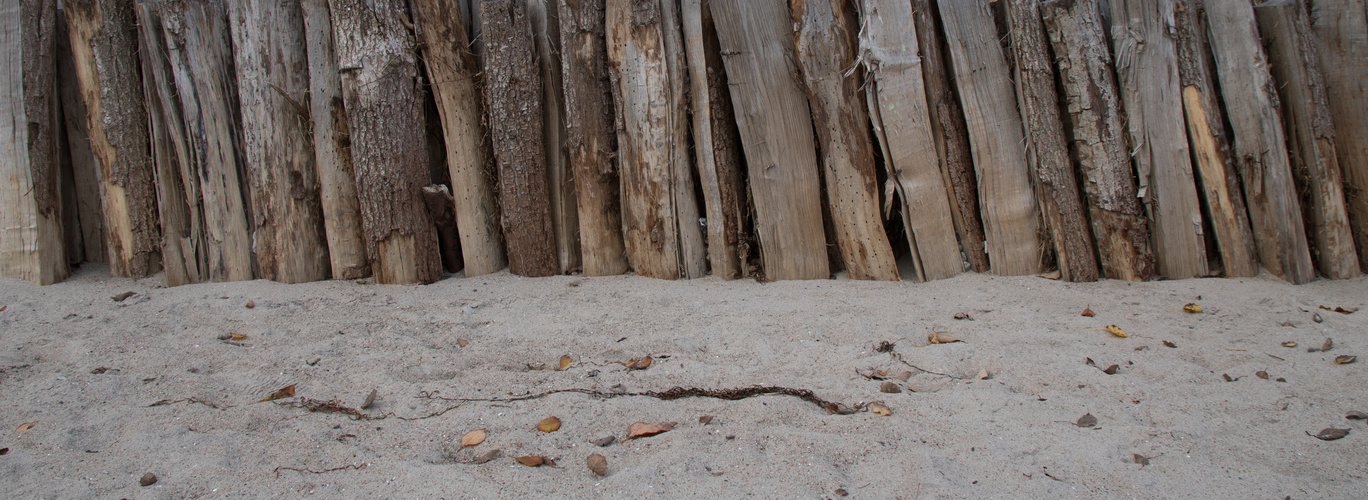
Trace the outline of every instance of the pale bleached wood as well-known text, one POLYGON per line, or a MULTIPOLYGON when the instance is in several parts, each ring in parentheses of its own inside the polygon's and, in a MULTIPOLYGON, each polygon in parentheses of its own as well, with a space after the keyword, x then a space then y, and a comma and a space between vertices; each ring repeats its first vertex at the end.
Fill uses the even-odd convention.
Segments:
POLYGON ((528 9, 537 55, 537 63, 542 79, 543 146, 546 158, 548 188, 559 269, 562 274, 579 271, 582 266, 576 179, 568 162, 566 147, 566 125, 562 75, 560 27, 556 0, 528 0, 528 9))
POLYGON ((454 0, 415 0, 414 5, 420 33, 424 42, 425 63, 442 123, 455 205, 455 212, 466 276, 477 276, 497 272, 506 266, 499 222, 499 209, 494 193, 494 180, 486 168, 492 164, 492 152, 486 138, 483 104, 478 85, 480 69, 469 49, 465 18, 456 14, 462 11, 454 0))
POLYGON ((1043 248, 1040 215, 1030 182, 1023 131, 1006 60, 999 44, 990 4, 987 0, 965 0, 938 4, 971 143, 987 250, 993 274, 1019 276, 1041 272, 1043 248))
POLYGON ((1357 249, 1361 270, 1368 273, 1368 113, 1363 112, 1368 109, 1368 2, 1361 0, 1317 0, 1310 4, 1310 21, 1316 38, 1320 67, 1324 76, 1329 109, 1335 131, 1336 153, 1343 177, 1346 207, 1357 249))
POLYGON ((923 77, 923 65, 910 2, 896 0, 863 0, 861 4, 863 29, 860 40, 862 60, 868 71, 867 89, 870 114, 879 137, 886 145, 885 164, 896 186, 910 247, 916 251, 915 266, 923 280, 943 279, 961 273, 964 269, 949 200, 949 188, 941 171, 923 77))
POLYGON ((1335 280, 1359 276, 1359 265, 1346 209, 1339 162, 1336 153, 1337 144, 1319 59, 1307 12, 1302 2, 1294 1, 1284 5, 1269 5, 1255 9, 1262 39, 1267 48, 1271 71, 1280 100, 1294 180, 1297 184, 1305 226, 1311 243, 1312 256, 1321 275, 1335 280))
POLYGON ((137 54, 137 30, 132 0, 64 0, 64 11, 67 19, 77 80, 87 113, 86 117, 92 151, 100 169, 101 189, 106 245, 110 274, 116 277, 145 277, 161 270, 161 238, 156 205, 153 167, 151 162, 147 119, 137 54))
POLYGON ((822 218, 820 184, 810 110, 795 67, 791 25, 783 0, 712 0, 709 5, 715 22, 747 165, 762 272, 765 279, 827 279, 830 275, 822 218))
POLYGON ((1311 281, 1315 276, 1286 148, 1285 136, 1277 109, 1277 98, 1250 4, 1242 0, 1206 0, 1207 23, 1222 94, 1233 135, 1235 163, 1241 176, 1255 241, 1261 264, 1271 272, 1295 284, 1311 281))
POLYGON ((99 171, 90 146, 89 133, 86 122, 86 110, 81 98, 72 58, 72 51, 64 14, 56 15, 59 32, 57 36, 57 79, 64 122, 67 151, 71 163, 76 194, 77 213, 79 221, 84 261, 95 262, 104 262, 107 258, 101 209, 99 171))
POLYGON ((845 75, 846 71, 857 66, 859 17, 853 6, 836 0, 790 1, 790 14, 797 29, 795 40, 797 60, 805 80, 818 143, 821 153, 827 200, 835 235, 834 240, 850 279, 896 280, 900 277, 890 244, 882 225, 874 160, 874 148, 869 131, 870 122, 858 74, 845 75))

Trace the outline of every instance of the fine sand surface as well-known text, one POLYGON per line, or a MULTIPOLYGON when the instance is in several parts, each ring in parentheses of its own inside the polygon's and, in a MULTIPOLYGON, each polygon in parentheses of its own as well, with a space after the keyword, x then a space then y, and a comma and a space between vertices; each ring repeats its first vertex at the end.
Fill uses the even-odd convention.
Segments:
POLYGON ((7 498, 370 497, 403 498, 828 498, 936 498, 1368 498, 1368 426, 1345 413, 1368 410, 1368 360, 1334 366, 1336 355, 1368 355, 1368 309, 1346 316, 1317 306, 1368 307, 1368 278, 1292 286, 1272 277, 1074 284, 1033 277, 962 276, 932 283, 877 283, 843 280, 777 282, 665 281, 632 276, 523 279, 505 273, 422 286, 385 286, 344 281, 289 285, 260 281, 163 288, 160 276, 142 280, 110 279, 102 267, 85 265, 71 280, 47 287, 0 279, 0 448, 0 489, 7 498), (882 399, 892 416, 863 411, 841 416, 796 397, 775 395, 736 400, 561 393, 516 401, 458 401, 433 398, 508 398, 566 389, 618 392, 745 388, 760 385, 812 390, 817 397, 851 407, 882 399), (588 442, 611 434, 622 440, 632 422, 679 422, 672 431, 600 447, 588 442), (872 368, 915 373, 893 394, 856 372, 872 368), (342 407, 357 408, 373 389, 379 395, 364 419, 302 407, 332 400, 342 407), (584 465, 591 452, 607 457, 607 476, 597 478, 584 465), (513 459, 531 454, 552 457, 557 467, 526 467, 513 459), (1325 442, 1310 436, 1327 427, 1352 429, 1344 439, 1325 442), (484 443, 458 451, 462 434, 486 428, 484 443), (655 360, 647 369, 628 371, 621 363, 646 354, 655 360), (551 415, 563 421, 555 433, 538 432, 537 422, 551 415), (575 360, 564 370, 529 370, 529 363, 556 367, 562 354, 575 360), (296 397, 257 402, 293 383, 296 397), (965 342, 927 345, 933 330, 965 342), (1099 328, 1115 323, 1131 335, 1120 339, 1099 328), (470 461, 496 448, 503 456, 479 465, 470 461), (1330 352, 1306 352, 1329 337, 1335 341, 1330 352), (1085 413, 1097 418, 1093 428, 1073 425, 1085 413), (138 479, 150 471, 160 480, 143 488, 138 479), (1197 315, 1181 310, 1190 301, 1205 309, 1197 315))

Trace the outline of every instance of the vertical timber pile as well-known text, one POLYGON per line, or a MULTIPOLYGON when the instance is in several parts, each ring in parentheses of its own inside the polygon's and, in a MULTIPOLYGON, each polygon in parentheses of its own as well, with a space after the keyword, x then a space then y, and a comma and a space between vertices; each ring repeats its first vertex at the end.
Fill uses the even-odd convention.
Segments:
POLYGON ((1368 109, 1368 0, 1317 0, 1311 5, 1310 20, 1318 44, 1317 51, 1321 63, 1336 140, 1336 152, 1343 176, 1346 206, 1358 252, 1360 268, 1368 273, 1368 113, 1363 112, 1368 109))
POLYGON ((708 249, 713 274, 723 279, 731 279, 748 275, 748 243, 744 240, 749 213, 742 174, 743 162, 741 146, 714 22, 708 0, 683 0, 681 16, 688 64, 693 107, 693 135, 700 181, 706 210, 708 249))
POLYGON ((1122 106, 1100 17, 1092 2, 1048 1, 1042 3, 1041 9, 1059 64, 1059 73, 1066 96, 1074 147, 1079 163, 1083 187, 1087 195, 1092 229, 1101 259, 1101 266, 1105 277, 1135 281, 1149 280, 1155 273, 1155 257, 1151 250, 1149 225, 1139 199, 1128 150, 1122 106))
POLYGON ((483 104, 477 81, 480 70, 470 49, 464 20, 456 0, 413 0, 422 41, 426 67, 443 127, 456 218, 466 276, 477 276, 499 271, 506 265, 499 222, 498 202, 494 195, 493 179, 485 170, 493 161, 485 133, 483 104))
POLYGON ((866 92, 870 118, 883 149, 885 166, 901 200, 901 214, 919 280, 933 280, 951 277, 964 271, 949 200, 949 190, 941 171, 923 77, 923 60, 920 56, 911 3, 900 0, 861 0, 863 32, 860 41, 860 54, 869 77, 866 92))
POLYGON ((87 126, 86 109, 82 101, 72 58, 72 49, 64 15, 60 13, 56 16, 58 25, 57 44, 57 82, 63 116, 67 151, 72 167, 81 237, 83 248, 84 261, 95 262, 105 262, 107 258, 99 192, 100 188, 99 172, 90 144, 90 136, 87 126))
MULTIPOLYGON (((1055 75, 1049 52, 1049 44, 1036 0, 1008 0, 1006 4, 1014 52, 1017 95, 1027 137, 1028 159, 1031 163, 1044 221, 1052 236, 1061 278, 1067 281, 1095 281, 1099 278, 1098 260, 1071 160, 1063 123, 1060 117, 1055 75)), ((1126 234, 1099 234, 1098 243, 1107 244, 1114 235, 1129 240, 1126 234)), ((1109 252, 1103 250, 1105 264, 1109 252)), ((1125 254, 1132 260, 1135 252, 1125 254)), ((1141 238, 1147 237, 1147 233, 1140 231, 1141 238)), ((1125 171, 1129 180, 1128 162, 1125 171)), ((1095 213, 1092 222, 1098 223, 1095 213)))
POLYGON ((1225 106, 1234 135, 1235 161, 1242 179, 1257 251, 1263 267, 1296 285, 1311 281, 1315 276, 1285 144, 1284 134, 1277 110, 1277 97, 1260 41, 1252 7, 1248 2, 1233 0, 1207 0, 1208 28, 1225 106))
POLYGON ((305 41, 310 74, 309 107, 312 123, 314 154, 320 188, 320 200, 331 270, 332 279, 355 279, 371 275, 350 147, 350 134, 345 107, 341 93, 338 65, 333 42, 331 17, 327 0, 302 0, 300 4, 305 28, 305 41))
POLYGON ((1181 0, 1174 3, 1179 68, 1188 135, 1216 245, 1226 277, 1243 277, 1257 275, 1258 266, 1248 214, 1242 194, 1241 183, 1231 158, 1230 140, 1225 131, 1224 113, 1219 106, 1207 36, 1200 0, 1181 0))
POLYGON ((796 29, 795 42, 798 65, 804 77, 822 160, 828 203, 835 231, 837 248, 851 279, 896 280, 900 278, 891 247, 881 221, 874 155, 865 100, 861 93, 861 78, 843 73, 856 65, 858 18, 852 7, 841 0, 790 1, 790 14, 796 29))
POLYGON ((229 2, 241 112, 247 175, 251 188, 253 250, 260 278, 289 283, 314 281, 327 278, 331 266, 328 258, 311 131, 311 117, 308 109, 309 75, 302 12, 298 0, 236 0, 229 2))
POLYGON ((559 270, 550 210, 542 131, 541 86, 526 0, 483 0, 479 5, 479 15, 485 39, 484 65, 487 85, 486 94, 493 151, 498 164, 502 211, 502 220, 510 273, 532 277, 555 275, 559 270))
POLYGON ((537 62, 542 82, 543 144, 546 160, 548 188, 559 269, 561 275, 581 270, 581 249, 577 203, 577 182, 568 161, 566 147, 566 129, 561 58, 562 54, 557 0, 529 0, 528 7, 537 54, 537 62))
POLYGON ((0 191, 0 277, 23 279, 46 285, 62 280, 70 273, 63 225, 59 170, 58 129, 60 125, 55 58, 57 33, 55 3, 45 0, 8 0, 0 8, 0 56, 6 63, 0 77, 0 161, 0 177, 6 180, 0 191))
POLYGON ((628 268, 623 240, 616 161, 617 141, 605 41, 604 0, 560 0, 558 7, 566 129, 565 143, 567 148, 569 167, 575 180, 583 272, 587 276, 602 276, 623 274, 628 268))
POLYGON ((148 124, 140 75, 135 17, 132 0, 66 0, 64 5, 80 91, 87 110, 87 123, 92 149, 99 166, 106 243, 110 274, 115 277, 145 277, 161 270, 160 241, 154 183, 148 133, 148 124))
POLYGON ((783 0, 711 0, 709 5, 715 22, 747 166, 755 215, 754 224, 760 247, 761 273, 768 280, 807 279, 827 279, 830 275, 823 225, 819 176, 810 110, 794 64, 795 56, 788 14, 783 0))
POLYGON ((1131 154, 1139 181, 1138 194, 1145 202, 1150 215, 1153 246, 1158 274, 1171 279, 1202 277, 1209 274, 1201 214, 1188 148, 1177 68, 1177 54, 1173 34, 1174 8, 1171 0, 1111 0, 1113 52, 1118 81, 1129 130, 1131 154))
POLYGON ((965 0, 941 3, 939 7, 962 103, 971 144, 985 229, 987 251, 993 273, 1001 275, 1026 275, 1041 272, 1043 250, 1040 235, 1040 216, 1030 182, 1022 129, 1006 60, 997 39, 997 31, 988 0, 965 0))
POLYGON ((1320 273, 1331 279, 1351 278, 1359 275, 1359 265, 1346 209, 1340 167, 1336 154, 1337 144, 1324 80, 1319 67, 1320 62, 1304 2, 1296 1, 1287 4, 1263 6, 1255 9, 1263 41, 1267 47, 1271 73, 1275 80, 1288 141, 1288 153, 1301 204, 1305 227, 1310 239, 1312 256, 1320 273))
POLYGON ((931 0, 912 0, 914 25, 923 64, 923 79, 926 85, 928 104, 931 108, 930 126, 950 199, 952 217, 964 256, 973 272, 988 273, 990 266, 985 246, 985 237, 977 196, 977 185, 967 127, 962 110, 951 83, 951 69, 945 55, 947 50, 939 28, 939 17, 931 0))
POLYGON ((436 232, 422 198, 421 188, 430 184, 425 138, 424 112, 419 88, 413 36, 406 26, 406 3, 396 0, 331 0, 329 4, 343 97, 349 126, 352 159, 371 269, 379 283, 429 283, 441 278, 441 265, 436 232))
POLYGON ((609 0, 606 5, 606 33, 608 61, 618 113, 618 137, 624 242, 631 267, 640 275, 666 279, 702 277, 706 272, 706 258, 692 178, 692 162, 688 150, 688 109, 684 54, 677 8, 673 2, 657 0, 609 0))

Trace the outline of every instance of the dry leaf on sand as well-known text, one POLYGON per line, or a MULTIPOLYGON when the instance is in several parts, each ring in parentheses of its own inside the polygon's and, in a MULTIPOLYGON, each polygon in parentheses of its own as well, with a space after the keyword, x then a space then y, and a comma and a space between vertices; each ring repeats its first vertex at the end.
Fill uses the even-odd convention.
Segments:
POLYGON ((457 340, 457 344, 461 347, 463 348, 468 346, 469 344, 469 340, 464 338, 458 338, 457 340))
POLYGON ((1339 365, 1354 363, 1356 360, 1356 356, 1350 355, 1340 355, 1335 358, 1334 364, 1339 365))
POLYGON ((605 447, 611 444, 616 440, 615 436, 611 435, 589 441, 590 443, 600 447, 605 447))
POLYGON ((249 300, 243 305, 247 308, 251 309, 255 307, 255 304, 253 300, 249 300))
POLYGON ((559 369, 563 370, 569 366, 573 362, 573 358, 568 355, 562 355, 559 360, 559 369))
POLYGON ((1368 419, 1368 413, 1361 411, 1354 410, 1356 411, 1349 411, 1346 415, 1346 419, 1357 420, 1361 420, 1368 419))
POLYGON ((1286 341, 1279 344, 1283 347, 1290 348, 1295 348, 1298 344, 1297 342, 1293 341, 1286 341))
POLYGON ((537 467, 545 465, 548 466, 554 466, 555 464, 554 460, 548 457, 542 456, 521 456, 514 459, 519 463, 531 467, 537 467))
POLYGON ((1094 311, 1089 308, 1085 308, 1081 314, 1081 316, 1086 317, 1094 317, 1095 315, 1094 311))
POLYGON ((641 358, 633 358, 623 364, 630 370, 643 370, 649 367, 652 364, 653 358, 648 355, 641 358))
POLYGON ((1321 440, 1328 441, 1340 439, 1347 436, 1350 430, 1351 429, 1341 429, 1331 427, 1333 428, 1325 428, 1315 435, 1311 435, 1308 431, 1306 434, 1321 440))
POLYGON ((287 398, 295 396, 295 384, 291 384, 276 391, 270 395, 263 398, 260 402, 270 401, 287 398))
POLYGON ((557 430, 561 427, 561 420, 553 415, 540 421, 537 425, 537 430, 547 433, 553 432, 557 430))
POLYGON ((700 416, 698 420, 700 424, 705 425, 709 424, 714 418, 712 415, 704 415, 700 416))
POLYGON ((976 377, 976 379, 980 380, 984 380, 989 378, 990 376, 989 372, 985 368, 980 371, 976 377))
POLYGON ((877 401, 876 402, 870 403, 868 407, 870 412, 881 415, 886 416, 890 416, 892 412, 891 408, 881 402, 877 401))
POLYGON ((589 455, 586 459, 586 465, 593 473, 599 476, 605 475, 607 470, 607 461, 605 457, 597 453, 589 455))
POLYGON ((502 457, 502 453, 500 449, 493 449, 471 460, 471 463, 476 464, 483 464, 502 457))
POLYGON ((1170 348, 1177 348, 1177 347, 1176 343, 1169 341, 1166 340, 1162 341, 1163 345, 1170 348))
POLYGON ((15 432, 23 432, 32 428, 38 421, 34 421, 32 422, 28 422, 20 424, 15 430, 15 432))
POLYGON ((374 403, 376 399, 378 394, 378 390, 374 389, 365 397, 362 403, 359 408, 362 409, 369 409, 374 403))
POLYGON ((484 429, 479 429, 466 433, 460 440, 460 447, 457 449, 462 449, 466 447, 475 446, 484 442, 487 436, 487 431, 484 429))
POLYGON ((957 342, 962 342, 962 340, 944 333, 934 331, 928 335, 928 341, 932 344, 945 344, 957 342))
POLYGON ((1086 428, 1095 426, 1098 422, 1097 418, 1090 413, 1086 413, 1086 414, 1078 419, 1074 424, 1075 426, 1086 428))
POLYGON ((1194 303, 1189 303, 1184 305, 1182 309, 1186 312, 1190 314, 1195 314, 1203 312, 1202 306, 1194 303))
POLYGON ((887 393, 901 393, 901 388, 895 383, 890 381, 886 381, 881 384, 880 388, 880 392, 887 393))
POLYGON ((629 426, 627 437, 624 440, 651 436, 669 431, 678 423, 676 422, 660 422, 654 423, 636 422, 629 426))
POLYGON ((1268 380, 1269 376, 1267 372, 1262 370, 1255 372, 1255 376, 1259 378, 1264 380, 1268 380))

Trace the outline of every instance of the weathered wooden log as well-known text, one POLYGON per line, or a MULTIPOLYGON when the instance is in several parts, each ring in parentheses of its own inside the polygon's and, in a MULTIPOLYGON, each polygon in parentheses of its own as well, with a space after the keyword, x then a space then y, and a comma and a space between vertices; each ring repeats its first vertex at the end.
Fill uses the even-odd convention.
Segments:
POLYGON ((326 279, 330 270, 310 125, 311 119, 308 107, 309 77, 303 16, 298 0, 240 0, 229 2, 245 151, 244 162, 251 189, 253 250, 259 277, 288 284, 326 279))
POLYGON ((1320 61, 1304 2, 1294 2, 1261 6, 1255 9, 1262 39, 1267 49, 1271 73, 1275 82, 1288 141, 1289 158, 1300 199, 1305 228, 1310 238, 1312 256, 1320 273, 1333 280, 1359 276, 1359 265, 1346 209, 1340 167, 1336 153, 1337 145, 1325 83, 1319 67, 1320 61))
MULTIPOLYGON (((1060 117, 1054 68, 1049 57, 1049 40, 1041 20, 1041 8, 1049 13, 1050 7, 1037 5, 1037 0, 1008 0, 1006 4, 1014 54, 1017 96, 1025 128, 1028 158, 1031 164, 1044 221, 1052 237, 1061 278, 1067 281, 1096 281, 1099 276, 1098 260, 1069 150, 1063 123, 1060 117)), ((1117 227, 1114 222, 1105 225, 1110 231, 1098 236, 1099 244, 1110 245, 1112 238, 1121 238, 1126 252, 1116 257, 1122 263, 1138 264, 1128 229, 1139 229, 1140 242, 1147 248, 1147 234, 1138 202, 1134 200, 1134 189, 1128 161, 1122 164, 1130 189, 1131 204, 1142 219, 1137 228, 1117 227)), ((1105 249, 1103 255, 1104 268, 1117 266, 1105 249)), ((1135 265, 1129 265, 1121 271, 1134 280, 1135 265)), ((1095 229, 1099 222, 1095 214, 1092 220, 1095 229)), ((1063 53, 1056 47, 1056 54, 1063 53)))
POLYGON ((63 116, 66 151, 72 170, 80 237, 83 247, 81 254, 83 261, 96 262, 105 262, 107 258, 101 210, 99 170, 91 150, 85 107, 81 97, 72 57, 72 51, 64 14, 59 13, 56 17, 58 26, 56 59, 57 65, 57 82, 63 116))
POLYGON ((608 60, 618 118, 618 136, 624 242, 629 263, 637 274, 665 279, 702 277, 706 272, 706 258, 692 179, 692 159, 688 151, 688 107, 684 56, 677 7, 672 3, 659 0, 609 0, 606 5, 606 35, 608 60))
POLYGON ((693 133, 700 183, 706 209, 708 252, 713 274, 723 279, 731 279, 746 276, 749 257, 746 232, 749 213, 742 174, 743 162, 740 138, 735 119, 723 61, 711 10, 706 0, 685 0, 681 2, 683 27, 693 107, 693 133))
POLYGON ((951 57, 971 143, 986 238, 986 246, 993 273, 1003 275, 1025 275, 1041 272, 1043 245, 1040 238, 1040 215, 1030 182, 1022 129, 1006 60, 999 44, 990 4, 987 0, 967 0, 940 3, 940 13, 951 57))
POLYGON ((329 4, 343 97, 349 126, 352 161, 371 270, 379 283, 429 283, 439 279, 442 272, 436 232, 422 197, 421 188, 430 185, 426 150, 424 110, 419 90, 414 38, 408 26, 406 3, 396 0, 330 0, 329 4))
POLYGON ((1368 113, 1363 112, 1368 106, 1368 0, 1318 0, 1310 4, 1310 20, 1316 39, 1336 140, 1336 152, 1342 172, 1346 205, 1362 271, 1368 272, 1368 113))
POLYGON ((581 249, 577 203, 577 181, 568 162, 566 147, 566 130, 561 57, 561 39, 556 0, 528 0, 528 9, 537 55, 536 61, 542 80, 543 145, 545 152, 553 231, 560 273, 566 274, 581 270, 581 249))
POLYGON ((1284 133, 1278 112, 1277 99, 1267 60, 1260 42, 1252 6, 1247 2, 1235 0, 1206 0, 1205 4, 1211 44, 1227 115, 1234 134, 1235 162, 1242 179, 1256 246, 1262 265, 1273 273, 1295 284, 1307 283, 1315 277, 1297 195, 1288 158, 1284 133))
POLYGON ((23 279, 46 285, 65 279, 70 272, 63 225, 59 167, 58 130, 62 123, 57 92, 55 55, 57 27, 55 3, 42 0, 5 1, 0 7, 0 55, 6 69, 0 73, 0 134, 0 177, 6 180, 0 191, 0 277, 23 279))
POLYGON ((1150 246, 1149 224, 1139 198, 1127 144, 1127 134, 1118 87, 1111 68, 1112 61, 1100 17, 1093 2, 1048 1, 1041 4, 1041 10, 1058 62, 1060 78, 1066 95, 1071 134, 1084 190, 1087 195, 1090 219, 1104 275, 1110 278, 1138 281, 1148 280, 1155 275, 1155 259, 1150 246))
POLYGON ((928 104, 931 108, 930 125, 948 192, 952 215, 962 250, 962 258, 966 259, 973 271, 983 273, 990 269, 977 196, 977 185, 968 133, 962 110, 951 83, 951 68, 945 58, 946 48, 939 27, 939 16, 931 0, 912 0, 914 24, 923 65, 923 79, 926 85, 928 104))
POLYGON ((949 189, 942 174, 923 77, 923 64, 910 2, 895 0, 862 0, 861 7, 863 30, 860 40, 860 56, 868 73, 866 92, 871 121, 884 151, 884 162, 901 202, 901 213, 913 258, 918 280, 942 279, 961 273, 964 269, 949 200, 949 189))
POLYGON ((1257 258, 1239 177, 1231 158, 1230 140, 1225 130, 1224 113, 1219 106, 1201 0, 1181 0, 1174 3, 1178 61, 1189 140, 1216 246, 1226 276, 1236 277, 1253 276, 1258 272, 1257 258))
POLYGON ((64 5, 80 92, 87 109, 87 120, 92 150, 99 165, 106 245, 110 274, 116 277, 145 277, 161 270, 160 237, 148 132, 148 125, 138 61, 136 26, 132 0, 67 0, 64 5))
POLYGON ((796 28, 795 43, 798 66, 804 78, 819 147, 821 152, 827 199, 835 234, 834 242, 851 279, 900 280, 895 259, 880 217, 879 194, 865 98, 861 90, 862 80, 855 75, 845 76, 845 72, 857 64, 858 15, 853 6, 839 0, 791 1, 790 14, 796 28))
POLYGON ((485 38, 484 68, 487 88, 486 96, 493 150, 498 165, 505 240, 510 273, 525 276, 550 276, 559 271, 549 200, 543 141, 542 84, 536 60, 536 52, 525 0, 489 0, 479 3, 480 19, 485 38))
POLYGON ((455 202, 455 212, 466 276, 476 276, 497 272, 506 266, 499 222, 499 208, 494 193, 494 180, 485 167, 492 164, 492 152, 486 138, 484 114, 478 79, 481 70, 469 48, 469 40, 462 10, 455 0, 415 0, 414 4, 428 73, 443 126, 447 156, 455 202))
POLYGON ((1113 53, 1118 82, 1129 129, 1130 149, 1139 182, 1138 194, 1145 202, 1151 221, 1150 226, 1158 275, 1172 279, 1201 277, 1209 274, 1200 208, 1189 155, 1177 69, 1177 55, 1173 35, 1173 2, 1156 0, 1111 0, 1113 53))
POLYGON ((766 279, 827 279, 830 275, 823 229, 819 173, 809 107, 796 66, 789 18, 783 0, 711 0, 709 6, 715 22, 747 165, 752 201, 755 212, 754 225, 759 244, 761 272, 766 279))

